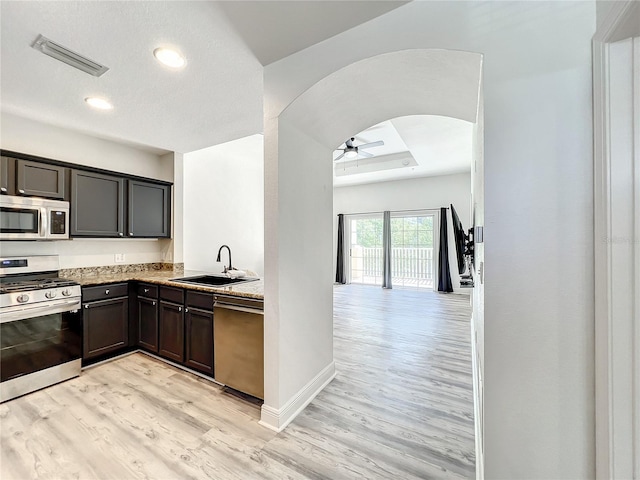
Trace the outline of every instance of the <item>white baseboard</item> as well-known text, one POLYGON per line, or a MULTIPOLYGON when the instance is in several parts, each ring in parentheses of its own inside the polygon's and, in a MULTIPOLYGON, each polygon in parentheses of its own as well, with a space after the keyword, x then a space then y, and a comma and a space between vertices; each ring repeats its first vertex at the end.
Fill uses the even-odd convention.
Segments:
POLYGON ((258 424, 280 433, 336 376, 335 362, 333 361, 328 365, 287 402, 280 410, 263 404, 261 411, 261 419, 258 424))

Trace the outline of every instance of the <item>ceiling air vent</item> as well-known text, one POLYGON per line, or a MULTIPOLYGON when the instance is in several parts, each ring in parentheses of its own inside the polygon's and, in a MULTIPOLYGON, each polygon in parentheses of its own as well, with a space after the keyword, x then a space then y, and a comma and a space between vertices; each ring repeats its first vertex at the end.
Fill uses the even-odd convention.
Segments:
POLYGON ((87 58, 64 47, 57 43, 52 41, 41 35, 39 35, 32 47, 51 57, 87 73, 94 76, 98 77, 105 73, 109 68, 87 58))

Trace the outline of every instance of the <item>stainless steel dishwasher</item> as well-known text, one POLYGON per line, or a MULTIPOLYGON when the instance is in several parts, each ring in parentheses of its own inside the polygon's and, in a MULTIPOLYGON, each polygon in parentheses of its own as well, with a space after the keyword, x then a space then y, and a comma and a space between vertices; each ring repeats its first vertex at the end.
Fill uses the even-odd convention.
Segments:
POLYGON ((229 387, 264 400, 264 304, 262 300, 216 294, 214 298, 214 363, 215 379, 229 387))

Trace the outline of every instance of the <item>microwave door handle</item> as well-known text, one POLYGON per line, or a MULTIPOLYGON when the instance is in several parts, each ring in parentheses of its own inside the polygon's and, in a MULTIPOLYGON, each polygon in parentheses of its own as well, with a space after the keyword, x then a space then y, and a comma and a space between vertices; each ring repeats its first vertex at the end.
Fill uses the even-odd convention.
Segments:
POLYGON ((40 237, 47 237, 46 233, 48 228, 48 222, 47 209, 41 206, 40 211, 40 231, 39 233, 40 237))

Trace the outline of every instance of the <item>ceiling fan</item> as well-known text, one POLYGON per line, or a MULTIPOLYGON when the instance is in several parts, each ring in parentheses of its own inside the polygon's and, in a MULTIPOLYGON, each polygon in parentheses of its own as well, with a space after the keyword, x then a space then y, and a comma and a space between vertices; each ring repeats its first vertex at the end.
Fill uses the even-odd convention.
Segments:
POLYGON ((350 159, 356 158, 359 155, 366 157, 371 157, 375 156, 368 152, 361 150, 384 145, 384 141, 380 140, 375 142, 366 143, 361 145, 355 146, 353 144, 355 137, 351 137, 351 138, 345 141, 345 148, 335 149, 338 151, 344 152, 338 156, 334 161, 338 161, 344 157, 350 159))

